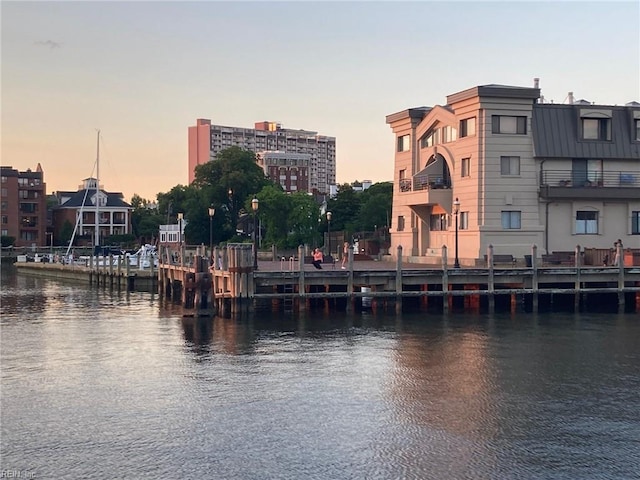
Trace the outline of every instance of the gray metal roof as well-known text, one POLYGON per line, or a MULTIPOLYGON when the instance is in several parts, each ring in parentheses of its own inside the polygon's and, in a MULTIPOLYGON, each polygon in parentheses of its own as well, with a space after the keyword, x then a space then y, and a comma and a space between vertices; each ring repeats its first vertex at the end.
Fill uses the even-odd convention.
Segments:
MULTIPOLYGON (((89 189, 85 199, 85 188, 76 192, 57 192, 58 198, 67 196, 70 197, 65 203, 56 208, 80 208, 83 204, 83 198, 84 200, 84 207, 95 207, 91 199, 95 193, 95 189, 89 189)), ((117 193, 113 193, 105 192, 101 190, 101 192, 107 195, 107 203, 103 206, 106 207, 131 208, 131 205, 122 200, 123 194, 119 192, 117 193)))
POLYGON ((638 108, 615 106, 604 106, 592 105, 592 109, 606 109, 611 111, 611 141, 582 140, 580 136, 580 110, 586 107, 582 105, 543 104, 535 104, 533 108, 532 123, 532 129, 535 157, 566 158, 617 159, 635 159, 640 160, 640 142, 631 136, 635 133, 633 111, 640 111, 638 108))

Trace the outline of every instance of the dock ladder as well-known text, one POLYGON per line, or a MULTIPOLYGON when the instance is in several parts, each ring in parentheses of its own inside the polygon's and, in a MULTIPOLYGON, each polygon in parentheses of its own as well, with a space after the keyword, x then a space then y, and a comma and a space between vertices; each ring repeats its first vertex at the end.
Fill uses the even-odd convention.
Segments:
POLYGON ((284 292, 283 301, 283 308, 285 313, 293 313, 294 307, 294 294, 295 290, 294 285, 290 283, 283 284, 283 294, 284 292))

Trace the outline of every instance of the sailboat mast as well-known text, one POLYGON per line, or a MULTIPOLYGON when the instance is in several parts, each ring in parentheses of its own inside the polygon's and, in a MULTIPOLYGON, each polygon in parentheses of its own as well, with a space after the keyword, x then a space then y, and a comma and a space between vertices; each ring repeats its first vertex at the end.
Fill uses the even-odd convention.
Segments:
POLYGON ((100 179, 99 170, 99 145, 100 129, 97 132, 97 150, 96 167, 95 202, 95 229, 94 246, 99 246, 99 183, 100 179))

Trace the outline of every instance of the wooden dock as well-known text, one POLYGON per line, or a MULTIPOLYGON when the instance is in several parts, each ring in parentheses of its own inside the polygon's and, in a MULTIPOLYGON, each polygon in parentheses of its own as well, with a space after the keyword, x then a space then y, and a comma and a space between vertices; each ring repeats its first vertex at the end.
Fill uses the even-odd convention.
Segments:
POLYGON ((17 262, 13 264, 20 272, 50 278, 74 281, 96 286, 101 286, 119 289, 147 291, 155 292, 157 290, 158 274, 157 269, 153 268, 141 269, 133 267, 123 261, 114 261, 112 255, 99 265, 93 261, 93 257, 89 257, 83 262, 66 263, 42 262, 17 262))
POLYGON ((195 256, 193 264, 188 266, 161 261, 158 271, 159 291, 193 309, 194 315, 209 314, 211 309, 221 315, 236 314, 258 309, 293 312, 314 308, 335 309, 349 311, 364 308, 391 310, 401 312, 405 304, 424 309, 430 304, 445 313, 455 308, 496 311, 496 304, 513 310, 521 302, 527 302, 531 311, 538 311, 544 302, 545 308, 561 299, 563 304, 570 302, 576 311, 586 306, 589 298, 598 298, 614 306, 617 311, 640 311, 640 267, 619 265, 610 267, 572 266, 539 267, 535 247, 532 252, 532 267, 517 268, 511 265, 497 268, 491 258, 488 268, 450 268, 444 258, 443 267, 397 262, 366 261, 354 262, 351 254, 346 270, 341 269, 339 264, 324 264, 320 271, 305 263, 302 248, 297 256, 259 262, 257 270, 253 264, 252 246, 248 244, 228 245, 224 251, 214 250, 212 266, 204 256, 195 256))
POLYGON ((582 266, 578 259, 574 265, 541 266, 534 246, 531 267, 518 267, 511 264, 496 265, 489 250, 487 267, 450 268, 443 250, 442 266, 411 263, 367 260, 355 261, 352 252, 345 270, 337 263, 325 263, 321 271, 306 263, 303 249, 299 248, 298 255, 259 261, 255 270, 251 244, 231 244, 223 249, 214 249, 213 263, 198 250, 189 255, 161 252, 158 268, 139 269, 110 260, 103 265, 88 259, 85 265, 64 265, 57 263, 15 263, 19 271, 54 278, 67 279, 104 287, 157 292, 166 299, 182 305, 186 316, 235 315, 251 311, 266 310, 296 313, 309 309, 352 311, 363 309, 401 312, 407 309, 446 312, 464 310, 481 312, 512 311, 523 308, 528 311, 581 310, 604 306, 613 311, 640 312, 640 266, 582 266))

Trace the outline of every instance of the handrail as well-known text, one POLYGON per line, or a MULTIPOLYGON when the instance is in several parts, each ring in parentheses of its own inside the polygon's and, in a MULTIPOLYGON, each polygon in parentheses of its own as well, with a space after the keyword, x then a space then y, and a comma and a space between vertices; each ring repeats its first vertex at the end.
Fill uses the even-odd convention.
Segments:
POLYGON ((451 180, 442 174, 417 174, 410 179, 408 178, 400 179, 399 184, 400 192, 418 191, 436 189, 447 189, 451 188, 451 180))
POLYGON ((541 170, 541 185, 573 188, 596 187, 635 188, 640 187, 640 172, 620 171, 609 171, 575 172, 570 169, 564 170, 541 170))

